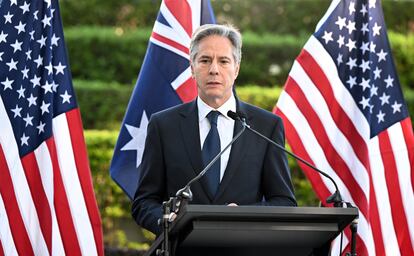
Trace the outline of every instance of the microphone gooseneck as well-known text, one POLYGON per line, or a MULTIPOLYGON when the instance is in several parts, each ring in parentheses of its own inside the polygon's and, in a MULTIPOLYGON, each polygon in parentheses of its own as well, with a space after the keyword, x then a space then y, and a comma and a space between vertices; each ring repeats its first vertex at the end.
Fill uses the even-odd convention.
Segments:
POLYGON ((279 149, 288 154, 312 169, 316 171, 322 175, 327 178, 334 184, 335 188, 335 192, 330 196, 326 200, 327 203, 333 203, 335 207, 342 207, 343 201, 337 185, 333 178, 329 175, 295 154, 287 150, 281 145, 271 140, 262 134, 250 127, 246 122, 246 115, 242 112, 234 112, 230 110, 227 114, 228 116, 236 121, 240 121, 244 127, 258 136, 262 138, 279 149))

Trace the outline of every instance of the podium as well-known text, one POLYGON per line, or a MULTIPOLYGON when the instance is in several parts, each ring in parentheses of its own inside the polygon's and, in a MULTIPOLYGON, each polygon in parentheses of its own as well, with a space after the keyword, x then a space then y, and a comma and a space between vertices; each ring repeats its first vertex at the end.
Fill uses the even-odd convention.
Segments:
MULTIPOLYGON (((210 255, 216 256, 223 255, 251 256, 270 255, 301 255, 327 255, 329 250, 331 241, 349 224, 358 216, 358 210, 354 208, 334 208, 300 207, 252 206, 239 206, 235 207, 212 205, 187 205, 182 208, 180 213, 170 227, 170 238, 172 246, 170 255, 191 255, 195 256, 210 255)), ((145 255, 156 255, 156 249, 160 248, 164 237, 160 235, 154 242, 145 255)))

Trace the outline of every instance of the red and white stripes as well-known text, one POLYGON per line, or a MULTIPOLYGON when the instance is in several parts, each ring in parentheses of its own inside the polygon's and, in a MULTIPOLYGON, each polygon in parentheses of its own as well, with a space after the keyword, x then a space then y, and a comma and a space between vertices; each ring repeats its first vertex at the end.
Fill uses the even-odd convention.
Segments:
POLYGON ((103 255, 101 223, 94 195, 78 109, 74 109, 53 119, 53 136, 45 141, 34 151, 20 158, 14 134, 2 101, 0 100, 0 166, 0 241, 2 254, 7 255, 103 255))
MULTIPOLYGON (((358 207, 360 211, 358 234, 359 243, 358 255, 413 255, 414 233, 414 217, 413 164, 414 140, 410 119, 408 118, 384 131, 374 138, 370 138, 369 124, 358 108, 352 97, 339 78, 334 62, 316 38, 311 37, 293 66, 283 92, 280 97, 275 110, 284 120, 287 139, 293 151, 329 174, 335 179, 344 198, 358 207)), ((330 182, 305 166, 301 165, 321 200, 325 200, 335 190, 330 182)), ((350 239, 349 232, 346 232, 346 244, 350 239)))
MULTIPOLYGON (((151 36, 150 41, 155 44, 172 52, 188 60, 190 59, 189 54, 189 48, 192 34, 195 29, 200 26, 201 16, 201 1, 187 1, 163 0, 160 7, 160 12, 170 25, 170 27, 160 22, 156 21, 151 36)), ((175 80, 171 82, 171 86, 177 93, 183 102, 188 102, 194 99, 197 95, 197 91, 195 81, 191 76, 191 71, 189 66, 185 71, 180 74, 175 80)))

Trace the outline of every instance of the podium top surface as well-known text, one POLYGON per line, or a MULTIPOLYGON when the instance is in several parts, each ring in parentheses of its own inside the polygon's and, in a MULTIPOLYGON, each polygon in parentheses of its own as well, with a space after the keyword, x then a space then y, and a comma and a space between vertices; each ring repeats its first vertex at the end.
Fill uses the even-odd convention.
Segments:
POLYGON ((189 204, 182 208, 180 213, 169 230, 174 234, 174 231, 179 229, 190 221, 198 220, 203 221, 215 220, 227 221, 225 220, 234 221, 277 222, 302 222, 325 223, 336 223, 339 229, 341 230, 347 226, 350 222, 358 216, 358 209, 354 208, 334 208, 312 207, 292 207, 270 206, 238 206, 234 207, 230 206, 214 205, 193 205, 189 204))
MULTIPOLYGON (((358 216, 358 209, 352 208, 292 207, 266 206, 239 206, 235 207, 220 205, 190 205, 183 206, 175 221, 171 224, 169 234, 184 248, 188 246, 204 250, 210 255, 228 255, 226 248, 231 250, 231 255, 266 255, 266 253, 258 253, 258 250, 267 250, 271 248, 277 248, 281 255, 309 255, 313 248, 318 248, 326 242, 330 241, 358 216), (217 250, 211 254, 211 245, 215 245, 217 250), (239 251, 235 254, 236 247, 240 247, 239 251), (210 250, 204 246, 208 242, 210 250), (254 251, 249 252, 249 248, 254 251)), ((149 251, 144 255, 154 255, 156 249, 160 247, 163 240, 162 234, 154 242, 149 251)), ((195 255, 191 253, 187 255, 195 255)))

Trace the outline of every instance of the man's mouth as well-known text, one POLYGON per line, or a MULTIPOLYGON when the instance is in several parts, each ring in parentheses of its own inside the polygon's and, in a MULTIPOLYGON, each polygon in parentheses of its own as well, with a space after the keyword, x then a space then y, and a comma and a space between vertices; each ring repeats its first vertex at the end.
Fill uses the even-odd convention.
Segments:
POLYGON ((209 85, 219 85, 222 83, 218 81, 210 81, 206 83, 209 85))

